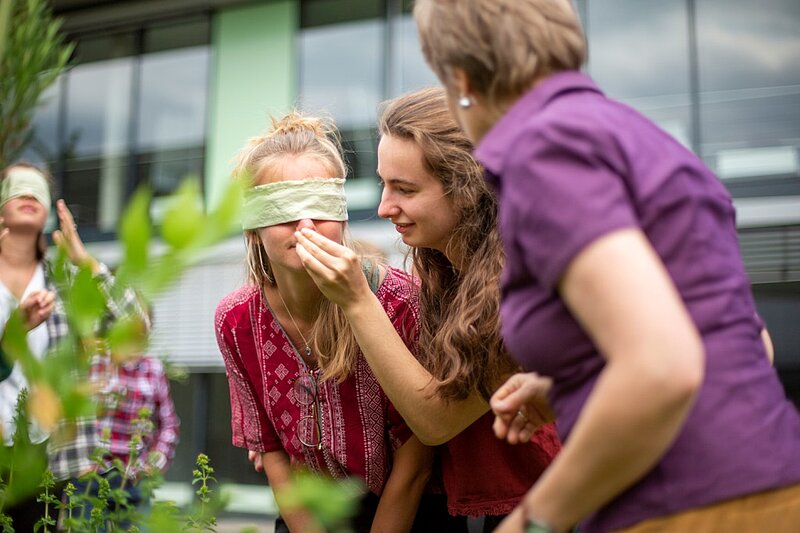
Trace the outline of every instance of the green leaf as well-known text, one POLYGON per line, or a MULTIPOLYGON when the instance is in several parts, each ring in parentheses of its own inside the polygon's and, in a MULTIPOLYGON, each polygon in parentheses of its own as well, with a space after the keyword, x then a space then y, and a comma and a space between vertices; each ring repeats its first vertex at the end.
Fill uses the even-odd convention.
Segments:
POLYGON ((213 211, 208 216, 208 233, 212 239, 217 240, 223 238, 236 231, 241 231, 241 214, 243 201, 242 180, 231 180, 223 192, 220 201, 213 211))
POLYGON ((79 336, 83 338, 89 338, 93 336, 95 325, 102 315, 105 309, 106 301, 98 285, 98 281, 93 276, 90 269, 86 267, 81 267, 68 290, 68 295, 65 303, 68 315, 79 336))
POLYGON ((22 316, 17 308, 11 315, 5 326, 5 330, 2 339, 2 349, 9 362, 20 361, 33 357, 28 346, 27 339, 27 329, 25 328, 22 316))
POLYGON ((175 194, 169 201, 162 222, 162 236, 169 245, 176 249, 184 249, 189 247, 201 233, 205 225, 205 218, 201 208, 202 202, 197 179, 185 179, 175 194))
POLYGON ((27 332, 22 315, 17 308, 11 315, 5 326, 5 330, 2 337, 2 349, 3 355, 12 367, 14 362, 18 362, 29 382, 34 382, 41 379, 42 371, 42 362, 36 358, 30 350, 27 340, 27 332))
POLYGON ((138 316, 131 316, 115 322, 109 331, 107 337, 112 356, 117 361, 121 361, 142 353, 146 350, 148 337, 148 332, 145 324, 138 316))
POLYGON ((151 229, 149 215, 151 196, 150 190, 142 186, 135 193, 124 213, 119 226, 119 234, 124 250, 124 258, 119 267, 120 277, 135 276, 141 273, 147 268, 149 243, 151 236, 151 229))
POLYGON ((357 510, 360 498, 364 491, 363 484, 355 478, 342 481, 335 480, 309 472, 301 471, 296 474, 289 485, 276 494, 280 504, 289 508, 302 508, 310 512, 317 522, 326 528, 335 528, 340 526, 353 516, 357 510))

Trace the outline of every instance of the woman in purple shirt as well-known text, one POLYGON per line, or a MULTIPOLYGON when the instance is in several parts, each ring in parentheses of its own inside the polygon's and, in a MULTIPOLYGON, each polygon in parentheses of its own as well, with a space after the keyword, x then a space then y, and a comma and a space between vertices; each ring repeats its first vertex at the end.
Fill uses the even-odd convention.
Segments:
POLYGON ((507 259, 501 285, 503 337, 511 353, 533 374, 515 377, 494 396, 497 434, 510 440, 526 437, 532 422, 554 410, 565 447, 516 511, 501 525, 501 531, 563 531, 583 519, 582 531, 633 530, 678 530, 795 531, 800 523, 800 416, 788 400, 765 354, 751 292, 739 252, 732 201, 722 184, 693 154, 633 110, 607 98, 579 69, 585 56, 585 39, 568 0, 418 0, 414 12, 425 56, 447 89, 451 110, 477 147, 476 153, 499 197, 499 223, 507 259))

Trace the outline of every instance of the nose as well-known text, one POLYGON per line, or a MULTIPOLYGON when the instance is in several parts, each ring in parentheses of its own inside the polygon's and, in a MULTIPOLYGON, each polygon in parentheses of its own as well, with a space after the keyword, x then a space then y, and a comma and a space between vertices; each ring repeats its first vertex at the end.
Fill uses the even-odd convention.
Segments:
POLYGON ((297 221, 296 230, 297 232, 305 228, 316 231, 316 228, 313 219, 304 218, 297 221))
POLYGON ((384 189, 381 195, 381 201, 378 207, 378 215, 379 217, 387 219, 400 213, 400 209, 399 208, 394 201, 392 201, 390 196, 390 192, 384 189))

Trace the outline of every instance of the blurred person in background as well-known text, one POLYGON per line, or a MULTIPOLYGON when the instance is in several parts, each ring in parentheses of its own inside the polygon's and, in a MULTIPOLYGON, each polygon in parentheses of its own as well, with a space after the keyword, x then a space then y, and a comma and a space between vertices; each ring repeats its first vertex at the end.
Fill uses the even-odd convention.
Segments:
MULTIPOLYGON (((130 508, 145 508, 149 503, 149 496, 138 483, 144 477, 164 476, 174 457, 179 437, 179 422, 171 395, 169 381, 164 363, 159 358, 146 354, 147 339, 153 319, 151 307, 142 304, 148 311, 148 325, 140 321, 135 341, 124 347, 124 353, 103 351, 92 358, 89 376, 98 405, 97 435, 102 451, 102 465, 98 472, 108 480, 111 490, 123 488, 130 508)), ((77 481, 75 493, 97 498, 99 486, 95 480, 87 479, 77 481)), ((91 503, 72 511, 88 518, 91 514, 91 503)), ((123 521, 119 526, 125 529, 130 523, 123 521)), ((107 512, 116 511, 112 505, 107 512)))
MULTIPOLYGON (((69 325, 59 288, 55 285, 45 253, 47 248, 44 231, 51 205, 52 180, 43 170, 26 163, 16 163, 4 169, 0 175, 0 214, 3 228, 0 234, 0 314, 3 331, 11 313, 19 306, 28 331, 27 340, 31 352, 40 359, 69 335, 69 325)), ((90 255, 81 241, 72 215, 63 200, 57 200, 56 211, 60 228, 53 233, 54 242, 64 249, 72 266, 87 266, 99 281, 99 286, 106 300, 106 314, 97 326, 98 333, 105 332, 113 321, 132 316, 147 318, 132 290, 114 291, 115 281, 108 268, 90 255)), ((47 449, 49 467, 57 481, 75 478, 96 468, 91 456, 98 444, 94 417, 86 417, 75 421, 75 428, 59 428, 67 438, 52 438, 34 422, 30 422, 29 437, 32 443, 47 449)), ((0 354, 5 379, 0 384, 0 422, 5 445, 10 447, 14 434, 14 413, 19 393, 29 386, 19 364, 10 365, 4 355, 0 354)), ((44 504, 36 501, 37 494, 2 511, 11 517, 16 531, 32 531, 34 525, 44 514, 44 504)), ((56 488, 57 494, 64 484, 60 484, 56 488)), ((2 476, 8 481, 5 471, 2 476)))

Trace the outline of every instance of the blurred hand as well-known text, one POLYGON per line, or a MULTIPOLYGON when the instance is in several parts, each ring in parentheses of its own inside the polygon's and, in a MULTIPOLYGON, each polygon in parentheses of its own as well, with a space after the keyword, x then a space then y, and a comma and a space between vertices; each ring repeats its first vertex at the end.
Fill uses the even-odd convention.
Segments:
POLYGON ((20 308, 25 326, 29 331, 35 328, 48 319, 54 307, 55 301, 55 294, 47 290, 43 289, 31 292, 20 304, 20 308))
POLYGON ((263 466, 262 457, 261 453, 256 451, 248 450, 248 460, 253 463, 254 469, 258 472, 263 472, 263 466))
POLYGON ((53 232, 53 239, 56 245, 65 250, 68 257, 73 264, 77 266, 89 266, 94 274, 98 269, 98 263, 87 251, 78 233, 76 224, 72 215, 63 199, 59 199, 56 203, 56 206, 60 229, 53 232))
POLYGON ((490 406, 495 414, 494 431, 498 438, 507 440, 511 444, 530 441, 536 430, 543 425, 555 420, 555 416, 549 404, 548 395, 552 382, 549 378, 543 377, 535 373, 519 373, 511 376, 493 395, 490 401, 490 406))

